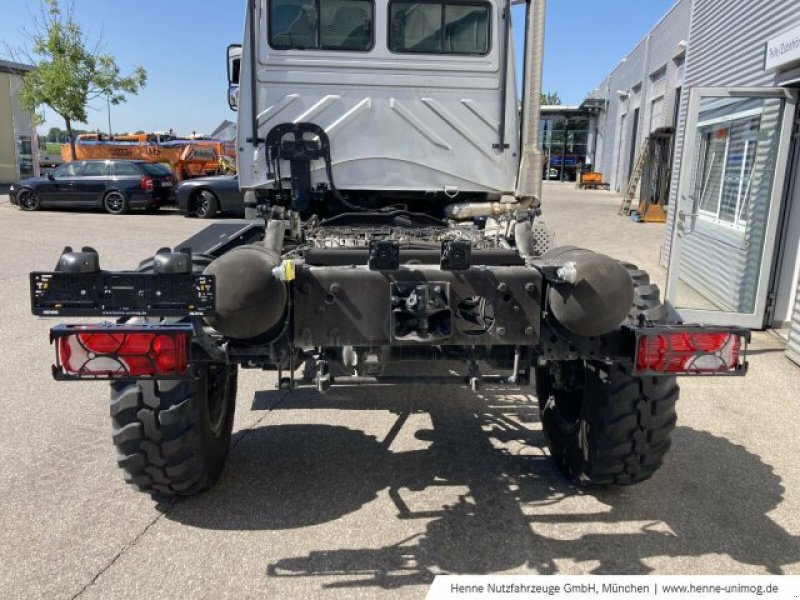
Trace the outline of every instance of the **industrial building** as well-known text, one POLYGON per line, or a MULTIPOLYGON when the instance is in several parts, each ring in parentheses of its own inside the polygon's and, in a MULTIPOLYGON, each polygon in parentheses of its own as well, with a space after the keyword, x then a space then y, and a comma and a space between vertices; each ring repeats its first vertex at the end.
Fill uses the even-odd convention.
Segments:
POLYGON ((37 141, 32 112, 23 110, 17 98, 23 74, 33 68, 26 65, 0 60, 0 184, 11 183, 19 179, 38 175, 39 169, 36 154, 37 141))
POLYGON ((591 108, 584 106, 545 105, 541 107, 540 137, 543 149, 543 178, 562 181, 575 181, 578 173, 593 163, 594 157, 596 126, 595 113, 591 108))
POLYGON ((797 101, 800 88, 800 4, 795 0, 679 0, 672 8, 587 98, 587 103, 602 106, 597 122, 595 166, 618 192, 625 188, 640 155, 656 137, 670 140, 659 182, 654 186, 668 211, 661 265, 668 269, 666 295, 687 321, 739 325, 755 329, 773 328, 787 340, 787 355, 800 365, 800 149, 797 101))

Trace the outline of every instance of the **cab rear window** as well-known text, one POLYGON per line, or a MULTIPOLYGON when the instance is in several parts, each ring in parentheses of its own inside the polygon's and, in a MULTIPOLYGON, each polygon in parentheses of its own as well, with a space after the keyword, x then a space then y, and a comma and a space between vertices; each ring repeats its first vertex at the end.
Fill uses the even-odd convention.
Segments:
POLYGON ((487 55, 490 49, 490 5, 482 2, 441 2, 425 0, 419 1, 397 0, 390 3, 389 50, 398 53, 418 53, 472 55, 487 55))
POLYGON ((374 46, 374 0, 269 0, 269 38, 270 46, 275 49, 308 49, 354 51, 368 51, 374 46))

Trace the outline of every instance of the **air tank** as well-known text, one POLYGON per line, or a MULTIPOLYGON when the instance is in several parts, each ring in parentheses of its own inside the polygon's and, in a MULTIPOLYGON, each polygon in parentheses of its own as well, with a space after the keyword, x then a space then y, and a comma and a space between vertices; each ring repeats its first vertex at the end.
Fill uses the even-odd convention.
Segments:
POLYGON ((541 264, 551 267, 557 267, 557 276, 552 278, 547 297, 549 311, 558 322, 574 334, 587 337, 604 335, 615 330, 627 319, 633 303, 634 291, 632 279, 620 262, 610 257, 579 248, 566 246, 551 250, 541 257, 541 264))
POLYGON ((213 261, 205 270, 205 274, 214 275, 216 279, 216 308, 214 316, 207 318, 208 324, 227 337, 234 339, 251 339, 261 336, 276 327, 282 320, 285 313, 287 301, 287 291, 284 283, 275 277, 272 270, 282 263, 278 253, 262 244, 253 244, 238 247, 213 261))

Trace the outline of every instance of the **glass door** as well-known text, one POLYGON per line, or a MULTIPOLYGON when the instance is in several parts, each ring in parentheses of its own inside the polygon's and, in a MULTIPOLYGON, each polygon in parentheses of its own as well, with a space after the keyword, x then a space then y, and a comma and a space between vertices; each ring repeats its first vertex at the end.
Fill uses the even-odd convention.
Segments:
POLYGON ((666 296, 685 322, 742 326, 756 329, 763 328, 772 259, 785 181, 796 97, 792 91, 781 89, 694 88, 691 93, 672 243, 666 296))

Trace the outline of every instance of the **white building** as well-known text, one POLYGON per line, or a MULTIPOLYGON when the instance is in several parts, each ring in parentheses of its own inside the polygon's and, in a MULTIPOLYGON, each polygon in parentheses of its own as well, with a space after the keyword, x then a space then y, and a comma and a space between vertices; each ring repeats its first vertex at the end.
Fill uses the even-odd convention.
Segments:
POLYGON ((596 167, 617 190, 623 190, 648 133, 661 128, 674 128, 674 149, 668 198, 669 209, 662 261, 669 269, 666 295, 688 321, 744 325, 753 329, 776 328, 787 340, 787 355, 800 364, 800 150, 797 100, 800 87, 800 3, 794 0, 680 0, 588 97, 606 105, 598 120, 596 167))
POLYGON ((26 65, 0 60, 0 184, 13 182, 19 179, 38 175, 38 162, 35 158, 37 141, 32 113, 23 109, 20 104, 18 96, 23 74, 33 68, 26 65))

